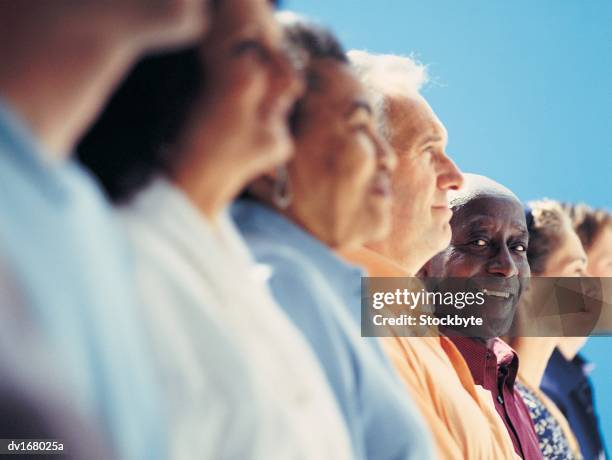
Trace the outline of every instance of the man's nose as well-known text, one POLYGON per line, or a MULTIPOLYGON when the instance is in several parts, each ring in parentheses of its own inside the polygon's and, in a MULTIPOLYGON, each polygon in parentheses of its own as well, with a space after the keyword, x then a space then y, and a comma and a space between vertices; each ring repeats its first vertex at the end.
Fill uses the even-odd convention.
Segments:
POLYGON ((438 188, 445 191, 452 190, 458 190, 463 186, 464 180, 463 175, 458 167, 451 158, 444 154, 439 160, 438 176, 437 183, 438 188))
POLYGON ((508 278, 518 275, 518 269, 512 257, 512 255, 506 246, 501 247, 489 262, 487 269, 488 273, 496 276, 500 276, 508 278))

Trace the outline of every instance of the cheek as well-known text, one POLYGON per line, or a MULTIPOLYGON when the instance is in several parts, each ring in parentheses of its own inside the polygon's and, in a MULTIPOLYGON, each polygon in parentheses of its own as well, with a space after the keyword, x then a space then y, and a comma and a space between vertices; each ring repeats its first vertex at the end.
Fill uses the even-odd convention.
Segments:
POLYGON ((304 124, 299 131, 299 135, 295 138, 296 154, 293 161, 293 168, 301 180, 306 186, 306 190, 321 189, 327 189, 336 176, 336 172, 339 168, 338 162, 338 158, 335 154, 337 146, 333 135, 329 136, 329 131, 324 128, 325 120, 310 118, 309 122, 304 124))
POLYGON ((473 276, 475 274, 480 272, 483 267, 483 262, 480 257, 454 249, 452 249, 448 258, 446 266, 446 277, 456 277, 460 278, 473 276))
POLYGON ((334 171, 337 176, 338 183, 343 183, 345 187, 351 188, 353 193, 358 195, 362 195, 370 185, 376 173, 376 161, 372 146, 368 144, 359 137, 348 139, 344 142, 339 143, 338 148, 334 153, 335 161, 335 166, 334 171))
POLYGON ((399 158, 398 166, 394 174, 394 191, 398 197, 402 197, 406 206, 417 209, 431 206, 435 190, 435 173, 430 169, 430 165, 426 160, 426 154, 415 158, 399 158))
POLYGON ((587 269, 591 276, 600 277, 612 277, 612 259, 605 257, 596 257, 590 256, 587 269))
POLYGON ((209 77, 210 84, 207 90, 212 96, 217 104, 221 105, 220 111, 233 114, 237 119, 261 121, 261 107, 268 93, 268 76, 266 70, 251 57, 244 57, 231 63, 226 60, 221 64, 225 67, 225 72, 209 77))
POLYGON ((517 266, 518 276, 522 278, 529 277, 531 276, 531 270, 526 256, 518 256, 515 260, 516 268, 517 266))
POLYGON ((291 186, 296 199, 311 201, 318 198, 323 194, 329 193, 331 176, 326 162, 326 158, 322 156, 311 155, 307 152, 301 151, 293 158, 291 168, 291 186))

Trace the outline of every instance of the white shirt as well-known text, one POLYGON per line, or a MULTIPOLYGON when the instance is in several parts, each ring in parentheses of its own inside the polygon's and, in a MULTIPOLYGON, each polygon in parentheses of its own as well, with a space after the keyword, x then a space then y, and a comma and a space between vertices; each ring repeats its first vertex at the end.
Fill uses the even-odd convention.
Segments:
POLYGON ((163 179, 158 179, 119 212, 136 250, 137 269, 146 307, 143 318, 152 335, 160 361, 164 382, 172 407, 170 426, 175 426, 172 445, 175 458, 196 458, 195 451, 201 453, 197 458, 232 459, 294 459, 339 460, 352 458, 347 431, 322 370, 305 340, 274 301, 261 275, 228 215, 223 212, 214 228, 179 189, 163 179))

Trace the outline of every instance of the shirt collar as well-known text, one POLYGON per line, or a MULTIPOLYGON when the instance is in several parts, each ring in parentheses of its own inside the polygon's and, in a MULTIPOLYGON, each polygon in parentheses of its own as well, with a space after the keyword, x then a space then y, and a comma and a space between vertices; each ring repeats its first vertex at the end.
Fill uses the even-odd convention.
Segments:
POLYGON ((468 365, 476 384, 483 386, 488 377, 487 372, 490 372, 490 361, 494 362, 496 371, 496 381, 500 376, 500 369, 503 368, 507 369, 507 374, 506 383, 511 389, 514 384, 519 366, 518 356, 514 350, 501 339, 495 338, 487 343, 472 338, 457 336, 449 336, 450 339, 460 351, 468 365))
POLYGON ((339 287, 355 285, 359 288, 357 295, 361 296, 360 283, 361 277, 366 275, 362 269, 344 261, 327 246, 287 218, 268 206, 251 199, 243 199, 237 201, 232 207, 232 214, 242 231, 247 234, 253 230, 259 234, 264 234, 277 239, 279 244, 286 244, 300 250, 302 254, 316 264, 323 276, 339 287))
POLYGON ((47 150, 37 139, 35 135, 24 120, 12 109, 8 103, 0 98, 0 154, 7 157, 18 167, 36 179, 32 181, 34 186, 43 188, 42 193, 52 194, 56 198, 65 198, 68 192, 67 187, 63 180, 63 175, 66 171, 75 167, 70 160, 66 161, 52 161, 53 156, 48 154, 47 150))
POLYGON ((588 371, 587 362, 578 354, 572 361, 568 361, 558 349, 555 349, 548 363, 545 374, 545 379, 561 390, 565 393, 569 393, 575 389, 579 388, 588 377, 588 371))
POLYGON ((208 219, 192 202, 186 194, 163 175, 159 175, 153 179, 149 185, 142 190, 128 203, 119 208, 120 214, 129 221, 135 218, 139 221, 143 219, 151 225, 164 232, 167 236, 171 236, 177 241, 182 241, 187 245, 192 245, 195 239, 213 242, 215 247, 220 247, 224 253, 233 251, 236 232, 226 209, 221 211, 214 226, 208 219))

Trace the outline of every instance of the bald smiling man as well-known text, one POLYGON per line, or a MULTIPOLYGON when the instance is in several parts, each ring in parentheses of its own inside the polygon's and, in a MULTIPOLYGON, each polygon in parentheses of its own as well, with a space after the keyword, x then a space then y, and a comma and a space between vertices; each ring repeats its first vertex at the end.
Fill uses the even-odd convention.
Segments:
MULTIPOLYGON (((452 235, 449 246, 430 260, 419 273, 432 290, 440 289, 440 284, 436 287, 431 286, 432 277, 449 280, 443 290, 473 290, 475 287, 485 293, 485 303, 481 308, 483 321, 482 326, 476 326, 467 331, 445 331, 466 360, 476 384, 489 391, 498 414, 505 424, 516 451, 523 459, 542 459, 537 437, 526 406, 514 386, 518 368, 518 355, 498 337, 507 332, 511 326, 519 300, 530 272, 527 256, 528 232, 522 204, 511 191, 486 177, 466 174, 463 190, 450 194, 450 203, 453 214, 450 223, 452 235)), ((452 314, 467 315, 474 313, 465 309, 456 309, 451 306, 452 314)), ((436 315, 441 316, 451 313, 447 308, 437 308, 436 315)))

